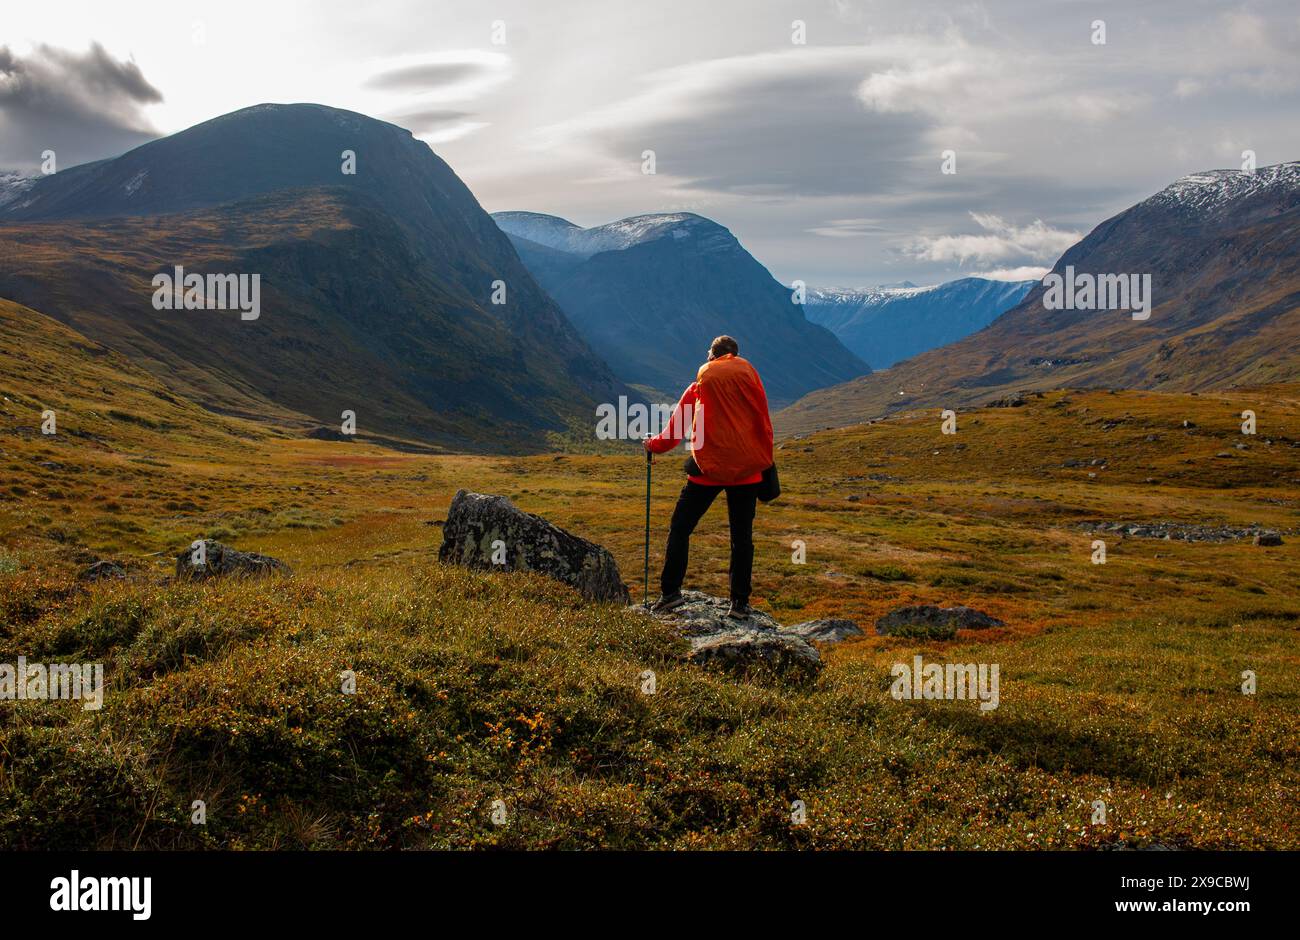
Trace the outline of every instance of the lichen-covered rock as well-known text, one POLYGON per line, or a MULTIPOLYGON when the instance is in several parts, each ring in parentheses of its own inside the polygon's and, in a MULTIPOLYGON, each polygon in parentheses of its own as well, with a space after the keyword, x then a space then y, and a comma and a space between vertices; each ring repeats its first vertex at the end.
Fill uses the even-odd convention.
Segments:
POLYGON ((119 580, 127 578, 127 572, 125 568, 116 562, 109 560, 98 560, 78 574, 78 579, 82 581, 119 580))
POLYGON ((740 627, 722 632, 692 637, 689 659, 698 663, 713 663, 732 670, 747 671, 759 663, 778 673, 793 673, 800 678, 814 678, 823 664, 816 650, 800 637, 784 631, 740 627))
POLYGON ((629 593, 611 554, 603 547, 565 531, 540 517, 520 510, 507 497, 481 494, 460 490, 453 499, 443 529, 443 540, 439 553, 440 560, 482 570, 531 571, 549 576, 573 587, 589 600, 629 602, 629 593))
POLYGON ((684 591, 685 604, 671 611, 654 615, 659 619, 672 624, 690 643, 689 661, 713 664, 742 674, 756 666, 798 679, 814 677, 823 665, 820 655, 803 637, 783 627, 768 614, 755 609, 744 621, 728 618, 729 600, 695 591, 684 591))
POLYGON ((932 605, 916 605, 897 609, 878 619, 876 623, 876 633, 883 635, 929 639, 950 639, 954 637, 958 629, 982 629, 1004 626, 1003 622, 980 611, 964 606, 942 608, 932 605))
POLYGON ((237 576, 263 576, 275 573, 287 575, 291 573, 290 567, 275 558, 257 553, 238 551, 215 540, 201 540, 201 549, 197 543, 187 548, 178 555, 176 561, 175 575, 178 580, 199 580, 214 577, 237 576))
POLYGON ((753 608, 750 617, 742 622, 728 617, 729 600, 696 591, 684 591, 685 604, 669 612, 656 615, 661 619, 673 622, 684 636, 697 636, 727 632, 740 627, 761 630, 778 630, 782 627, 773 617, 753 608))
POLYGON ((839 642, 854 636, 861 636, 863 632, 856 622, 846 619, 827 618, 808 621, 783 628, 787 632, 797 635, 810 642, 829 643, 839 642))

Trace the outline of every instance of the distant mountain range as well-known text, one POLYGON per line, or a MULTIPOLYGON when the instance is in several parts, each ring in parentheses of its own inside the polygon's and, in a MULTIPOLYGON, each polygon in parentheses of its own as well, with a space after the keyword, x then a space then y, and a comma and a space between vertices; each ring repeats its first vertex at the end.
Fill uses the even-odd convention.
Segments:
POLYGON ((924 351, 956 341, 984 327, 1019 302, 1037 281, 1009 282, 970 277, 922 288, 910 283, 873 288, 809 288, 803 308, 809 320, 829 328, 851 350, 878 371, 924 351))
POLYGON ((127 355, 165 381, 170 389, 218 411, 339 425, 342 410, 355 410, 359 432, 413 438, 462 449, 536 450, 548 447, 547 434, 591 430, 596 405, 629 392, 531 277, 507 239, 448 166, 407 130, 351 112, 310 104, 266 104, 228 114, 113 158, 26 181, 9 177, 0 188, 0 295, 55 318, 95 341, 127 355), (151 277, 176 265, 198 273, 258 272, 262 285, 262 315, 252 323, 219 311, 158 311, 152 307, 151 277), (343 173, 345 150, 355 154, 356 174, 343 173), (496 284, 504 285, 503 303, 492 302, 496 284))
POLYGON ((828 330, 807 320, 801 307, 791 301, 791 290, 777 282, 726 228, 702 216, 686 213, 644 215, 585 229, 559 217, 529 212, 499 212, 492 217, 510 237, 526 267, 559 304, 583 336, 622 380, 672 398, 692 381, 713 337, 725 333, 736 337, 743 355, 758 367, 772 403, 789 403, 807 392, 870 372, 869 366, 850 351, 828 330))
POLYGON ((1226 386, 1296 381, 1300 376, 1300 163, 1290 162, 1254 171, 1220 170, 1190 175, 1102 223, 1063 255, 1052 270, 1057 276, 1150 275, 1153 301, 1148 319, 1134 319, 1128 310, 1048 309, 1044 284, 1035 285, 1020 303, 984 329, 953 344, 921 354, 884 372, 811 394, 778 416, 778 426, 787 432, 852 423, 893 410, 921 407, 955 407, 987 401, 1017 390, 1069 386, 1095 386, 1190 391, 1226 386))

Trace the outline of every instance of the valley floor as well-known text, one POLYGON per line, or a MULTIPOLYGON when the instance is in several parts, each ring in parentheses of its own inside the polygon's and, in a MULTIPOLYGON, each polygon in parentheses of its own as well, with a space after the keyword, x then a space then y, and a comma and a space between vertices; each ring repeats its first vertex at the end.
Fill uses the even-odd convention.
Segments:
MULTIPOLYGON (((785 442, 778 454, 786 495, 758 512, 755 604, 786 624, 828 615, 855 618, 869 635, 823 651, 828 665, 811 687, 704 671, 679 660, 685 644, 664 627, 614 605, 587 605, 566 588, 529 575, 479 574, 439 565, 440 521, 458 488, 496 493, 612 550, 639 600, 645 463, 638 453, 500 458, 400 454, 363 444, 310 441, 185 409, 161 418, 146 392, 97 408, 92 379, 62 405, 59 435, 39 434, 41 402, 9 380, 0 417, 0 662, 104 662, 109 682, 101 712, 62 702, 0 702, 0 847, 1105 848, 1300 848, 1300 388, 1280 387, 1195 396, 1057 390, 1016 407, 962 411, 956 435, 942 435, 938 414, 913 414, 785 442), (924 660, 1000 665, 1000 706, 982 713, 973 701, 894 701, 890 666, 924 660), (193 585, 170 582, 175 555, 198 536, 275 556, 294 567, 292 578, 193 585), (933 643, 874 636, 875 618, 907 603, 970 604, 1008 625, 933 643), (1094 523, 1185 525, 1193 539, 1136 537, 1094 523), (129 580, 85 584, 77 572, 105 557, 127 564, 129 580), (1256 527, 1282 533, 1279 547, 1252 544, 1256 527), (1240 433, 1244 409, 1257 413, 1258 434, 1240 433), (343 670, 356 672, 356 695, 339 693, 343 670), (193 801, 206 803, 206 825, 191 823, 193 801), (641 693, 644 670, 656 672, 656 694, 641 693), (1093 564, 1095 538, 1106 541, 1106 564, 1093 564), (1243 672, 1255 675, 1255 694, 1242 694, 1243 672), (791 823, 799 799, 807 821, 791 823)), ((726 510, 716 506, 693 541, 689 587, 726 593, 726 510)), ((650 571, 654 577, 681 472, 675 456, 656 462, 650 571)))

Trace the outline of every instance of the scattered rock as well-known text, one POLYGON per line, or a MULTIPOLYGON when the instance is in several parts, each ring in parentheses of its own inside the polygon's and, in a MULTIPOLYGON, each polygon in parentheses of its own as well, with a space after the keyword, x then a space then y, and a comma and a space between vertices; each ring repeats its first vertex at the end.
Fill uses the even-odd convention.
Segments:
POLYGON ((987 407, 998 408, 1016 408, 1024 406, 1026 403, 1025 394, 1027 393, 1022 390, 999 399, 990 402, 987 407))
POLYGON ((696 591, 682 591, 687 603, 671 611, 654 615, 659 619, 674 622, 683 636, 696 637, 732 631, 738 627, 752 629, 776 631, 781 629, 781 625, 767 613, 754 609, 750 617, 744 621, 734 620, 726 616, 729 608, 728 600, 696 591))
POLYGON ((237 576, 261 576, 277 573, 288 575, 292 573, 288 565, 272 557, 255 553, 235 550, 215 540, 202 540, 203 552, 199 552, 197 546, 188 547, 177 555, 175 573, 177 580, 199 580, 214 577, 237 576), (203 564, 195 564, 195 559, 202 557, 203 564))
POLYGON ((453 498, 443 530, 443 540, 439 553, 441 561, 483 570, 534 571, 556 579, 573 587, 590 600, 629 602, 630 598, 613 556, 603 547, 567 532, 540 517, 520 510, 507 497, 474 493, 463 489, 453 498), (498 541, 504 545, 504 564, 493 564, 493 556, 501 557, 492 544, 498 541))
POLYGON ((876 621, 876 633, 883 635, 931 639, 950 639, 954 637, 958 629, 981 629, 1004 626, 1003 622, 980 611, 964 606, 942 608, 932 605, 916 605, 896 609, 876 621))
POLYGON ((1116 532, 1126 536, 1192 542, 1220 542, 1259 537, 1282 537, 1277 531, 1256 525, 1244 526, 1189 524, 1166 522, 1146 523, 1091 521, 1078 524, 1078 528, 1091 532, 1116 532))
POLYGON ((307 438, 318 440, 335 441, 350 441, 354 440, 353 436, 345 434, 338 430, 331 428, 322 426, 313 429, 306 434, 307 438))
POLYGON ((694 639, 689 657, 694 662, 716 664, 731 670, 746 671, 755 665, 762 664, 779 673, 796 675, 801 678, 814 678, 823 664, 816 650, 800 637, 778 631, 767 632, 742 628, 694 639))
POLYGON ((1253 544, 1266 547, 1279 546, 1283 544, 1283 540, 1280 535, 1273 533, 1259 533, 1254 536, 1253 540, 1253 544))
POLYGON ((710 662, 741 672, 754 665, 761 665, 782 673, 790 673, 806 678, 816 674, 822 664, 820 655, 811 643, 834 643, 862 632, 854 622, 841 619, 819 619, 784 628, 769 614, 756 610, 743 622, 726 617, 729 604, 726 599, 694 591, 685 591, 686 604, 670 612, 653 616, 672 625, 692 644, 689 659, 696 662, 710 662))
POLYGON ((828 643, 839 642, 850 637, 861 636, 863 632, 856 622, 846 619, 818 619, 797 624, 783 628, 785 632, 794 634, 809 642, 828 643))
POLYGON ((121 580, 127 578, 127 571, 122 565, 110 560, 99 560, 92 564, 78 575, 78 581, 121 580))

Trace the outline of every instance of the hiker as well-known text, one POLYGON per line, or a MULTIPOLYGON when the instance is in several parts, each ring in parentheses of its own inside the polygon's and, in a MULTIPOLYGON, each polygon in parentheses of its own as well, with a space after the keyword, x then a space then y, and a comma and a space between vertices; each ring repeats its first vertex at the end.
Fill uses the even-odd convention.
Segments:
POLYGON ((706 363, 698 371, 696 381, 685 390, 665 428, 657 436, 645 438, 644 445, 649 454, 666 453, 689 436, 691 453, 685 464, 687 479, 673 512, 661 578, 661 596, 652 609, 658 612, 673 610, 685 603, 681 590, 687 567, 690 536, 721 490, 726 492, 730 538, 730 617, 740 620, 749 617, 753 555, 752 527, 758 498, 771 498, 763 491, 765 471, 773 467, 773 434, 764 387, 755 368, 738 354, 738 343, 725 334, 712 340, 706 363))

